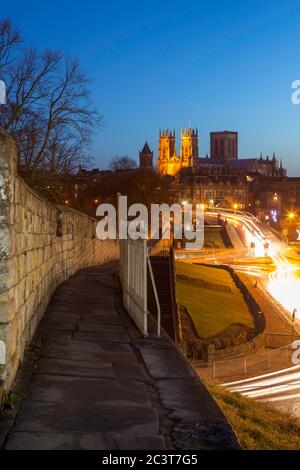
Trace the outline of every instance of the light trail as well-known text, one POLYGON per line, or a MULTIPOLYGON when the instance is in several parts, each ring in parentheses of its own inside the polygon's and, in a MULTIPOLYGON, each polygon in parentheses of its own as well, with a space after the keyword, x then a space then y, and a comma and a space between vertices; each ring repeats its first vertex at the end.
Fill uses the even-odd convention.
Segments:
MULTIPOLYGON (((282 315, 289 315, 291 319, 294 311, 296 320, 298 315, 300 320, 300 274, 300 257, 294 256, 294 264, 290 260, 289 254, 290 248, 270 229, 262 224, 252 215, 219 210, 218 212, 237 228, 243 227, 244 244, 248 247, 248 257, 257 258, 266 254, 266 239, 268 243, 268 255, 272 260, 275 268, 271 273, 265 273, 261 270, 260 283, 268 292, 283 308, 282 315)), ((274 406, 294 414, 300 417, 300 365, 295 365, 284 369, 254 377, 222 384, 229 390, 257 400, 273 402, 274 406)), ((244 271, 254 277, 256 271, 249 264, 244 271)), ((238 264, 235 269, 240 270, 238 264)))
POLYGON ((300 389, 300 364, 289 368, 267 374, 265 374, 248 379, 240 380, 223 384, 229 391, 239 393, 250 398, 277 403, 282 407, 289 409, 292 401, 293 401, 297 409, 295 414, 299 414, 299 407, 300 389))
MULTIPOLYGON (((245 237, 244 242, 248 249, 248 256, 256 258, 265 256, 267 251, 275 266, 274 271, 268 274, 268 278, 266 284, 266 288, 270 295, 286 309, 291 316, 295 308, 300 318, 300 276, 296 275, 300 272, 300 264, 297 266, 291 264, 285 255, 289 249, 287 245, 269 229, 261 223, 253 216, 240 212, 236 213, 220 210, 217 212, 209 212, 213 214, 219 214, 231 222, 236 227, 242 225, 244 229, 243 232, 245 237), (264 248, 267 241, 268 249, 264 248), (252 243, 255 245, 251 250, 252 243)), ((248 274, 253 275, 253 269, 248 269, 248 274)))

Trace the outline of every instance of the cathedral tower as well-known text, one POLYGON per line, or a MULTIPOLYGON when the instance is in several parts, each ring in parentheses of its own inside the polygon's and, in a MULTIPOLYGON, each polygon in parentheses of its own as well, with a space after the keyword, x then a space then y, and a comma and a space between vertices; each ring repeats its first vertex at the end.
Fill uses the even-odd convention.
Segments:
POLYGON ((222 162, 227 163, 233 160, 238 160, 238 132, 234 131, 220 131, 218 132, 210 132, 210 155, 211 159, 219 160, 222 162))
POLYGON ((153 150, 152 152, 147 142, 145 142, 143 149, 139 152, 140 164, 140 168, 143 169, 152 169, 153 167, 153 150))
POLYGON ((180 166, 180 159, 176 155, 176 142, 175 131, 168 130, 164 130, 159 132, 158 166, 158 172, 161 174, 166 174, 173 175, 179 172, 180 166))
POLYGON ((181 152, 180 150, 181 166, 182 168, 195 166, 199 155, 198 140, 198 129, 187 128, 189 129, 182 129, 181 132, 181 152))

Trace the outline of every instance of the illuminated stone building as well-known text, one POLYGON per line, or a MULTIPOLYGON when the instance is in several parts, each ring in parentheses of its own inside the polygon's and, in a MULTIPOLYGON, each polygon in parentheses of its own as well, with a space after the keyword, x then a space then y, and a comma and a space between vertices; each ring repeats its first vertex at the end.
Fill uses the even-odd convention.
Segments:
MULTIPOLYGON (((289 177, 285 176, 279 179, 269 178, 262 178, 253 180, 251 184, 251 190, 253 197, 254 209, 256 214, 262 221, 267 222, 275 226, 280 224, 281 228, 289 228, 291 233, 291 227, 296 228, 300 230, 300 177, 289 177), (291 219, 289 216, 290 214, 295 214, 291 219)), ((293 236, 295 240, 296 233, 294 229, 293 236)))
POLYGON ((246 177, 235 175, 220 175, 208 176, 181 174, 179 181, 175 182, 173 186, 177 190, 178 198, 178 202, 199 203, 203 204, 207 207, 215 207, 234 208, 242 210, 248 210, 249 206, 249 183, 246 177))
POLYGON ((189 128, 181 130, 181 139, 180 154, 178 157, 176 150, 176 137, 175 130, 166 130, 160 131, 159 138, 158 160, 157 167, 158 172, 163 175, 176 175, 184 168, 194 168, 197 164, 199 154, 198 141, 198 130, 196 129, 189 128))

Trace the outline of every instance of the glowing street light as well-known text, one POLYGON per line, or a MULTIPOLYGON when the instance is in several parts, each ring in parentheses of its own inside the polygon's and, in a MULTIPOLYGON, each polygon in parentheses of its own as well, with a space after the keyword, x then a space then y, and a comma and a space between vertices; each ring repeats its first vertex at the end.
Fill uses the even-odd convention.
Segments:
POLYGON ((233 208, 236 214, 236 210, 238 209, 238 205, 239 204, 235 203, 233 204, 233 208))
POLYGON ((295 212, 291 212, 293 211, 289 212, 288 212, 287 216, 290 221, 293 221, 294 220, 296 216, 295 212))

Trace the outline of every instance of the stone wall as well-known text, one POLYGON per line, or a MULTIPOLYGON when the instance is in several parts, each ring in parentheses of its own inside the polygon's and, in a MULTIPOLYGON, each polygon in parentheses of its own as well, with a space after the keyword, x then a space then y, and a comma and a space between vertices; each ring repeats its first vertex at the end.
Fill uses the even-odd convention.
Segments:
POLYGON ((25 346, 31 339, 55 288, 61 283, 80 269, 89 266, 104 263, 118 258, 119 252, 118 243, 110 240, 102 241, 96 238, 96 221, 86 215, 68 208, 53 205, 43 199, 29 187, 25 183, 17 174, 17 153, 15 144, 8 134, 0 128, 0 372, 6 388, 10 387, 23 356, 25 346))
POLYGON ((215 361, 222 361, 224 360, 242 357, 246 357, 256 353, 265 346, 265 333, 260 333, 252 340, 240 345, 234 346, 219 350, 215 349, 214 345, 210 344, 208 348, 206 353, 207 355, 206 359, 208 362, 215 361))

